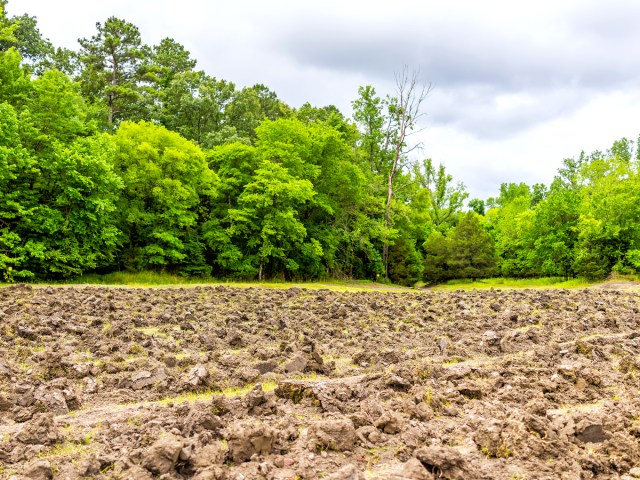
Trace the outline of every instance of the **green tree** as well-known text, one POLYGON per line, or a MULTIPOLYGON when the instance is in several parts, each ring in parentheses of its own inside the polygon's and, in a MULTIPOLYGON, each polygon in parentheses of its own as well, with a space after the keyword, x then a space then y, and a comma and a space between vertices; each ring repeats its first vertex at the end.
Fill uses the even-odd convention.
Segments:
POLYGON ((450 255, 450 240, 437 230, 433 230, 427 238, 423 246, 424 250, 424 278, 427 283, 438 283, 452 278, 452 274, 450 273, 448 263, 450 255))
POLYGON ((479 215, 484 216, 485 214, 485 204, 484 200, 474 198, 468 202, 468 207, 473 211, 479 215))
POLYGON ((219 177, 219 195, 211 204, 211 208, 206 221, 203 225, 203 238, 209 251, 210 261, 221 275, 226 276, 252 277, 255 272, 251 255, 247 256, 249 251, 245 238, 235 233, 231 227, 233 222, 229 211, 239 208, 238 200, 246 185, 252 181, 255 172, 260 164, 255 147, 240 143, 228 143, 213 148, 206 152, 207 159, 212 170, 216 172, 219 177))
POLYGON ((531 233, 533 227, 532 222, 535 215, 530 208, 531 200, 528 188, 523 188, 519 190, 520 196, 510 195, 508 199, 504 197, 497 203, 501 206, 495 206, 486 212, 486 217, 489 223, 489 229, 494 239, 496 252, 500 259, 499 266, 501 274, 506 277, 524 277, 537 275, 541 271, 532 266, 530 255, 533 248, 532 242, 534 238, 531 233))
POLYGON ((17 25, 6 16, 6 6, 8 2, 7 0, 0 0, 0 52, 5 51, 14 46, 16 39, 15 29, 17 29, 17 25))
MULTIPOLYGON (((236 141, 244 141, 236 133, 235 129, 229 128, 225 129, 225 110, 232 98, 235 90, 234 84, 226 81, 207 76, 204 72, 195 72, 191 71, 176 74, 167 88, 161 95, 162 106, 159 116, 160 122, 169 129, 176 131, 186 138, 206 148, 236 141), (219 136, 220 132, 224 132, 223 136, 219 136)), ((247 138, 243 143, 250 143, 247 138)))
MULTIPOLYGON (((20 138, 19 131, 24 135, 42 136, 37 124, 20 125, 15 109, 5 103, 1 105, 0 123, 4 132, 0 140, 0 268, 6 279, 29 278, 67 278, 112 262, 118 246, 119 232, 113 221, 116 198, 122 183, 114 173, 110 163, 113 149, 109 138, 102 136, 71 139, 67 137, 64 143, 49 135, 46 147, 37 152, 23 147, 34 143, 33 138, 20 138)), ((21 122, 29 122, 29 117, 21 114, 21 122)))
POLYGON ((14 106, 18 106, 26 101, 30 87, 29 79, 21 65, 21 57, 18 51, 14 47, 8 50, 0 53, 0 102, 6 102, 14 106))
POLYGON ((277 98, 277 95, 261 83, 235 92, 229 103, 225 106, 225 124, 234 129, 234 133, 241 138, 246 138, 252 140, 256 139, 256 130, 263 120, 275 120, 282 117, 289 117, 293 115, 290 109, 277 98))
POLYGON ((422 188, 417 195, 424 196, 424 203, 430 219, 434 226, 444 232, 455 224, 457 217, 461 210, 468 195, 464 185, 460 182, 454 184, 452 175, 447 173, 444 165, 440 164, 436 170, 431 159, 424 160, 421 170, 417 166, 414 170, 414 175, 422 188))
POLYGON ((384 101, 375 95, 375 91, 371 86, 359 89, 360 98, 353 102, 354 118, 362 128, 361 152, 373 175, 384 197, 384 222, 385 232, 382 249, 385 278, 388 278, 389 248, 398 232, 393 227, 393 206, 397 202, 396 195, 412 183, 408 173, 413 165, 409 154, 420 145, 409 145, 408 139, 416 130, 418 119, 423 115, 422 104, 430 92, 430 85, 420 85, 418 81, 418 72, 410 72, 406 67, 396 75, 396 87, 395 96, 389 96, 384 101))
POLYGON ((114 136, 117 152, 115 163, 116 171, 124 181, 124 191, 119 203, 120 221, 127 238, 123 261, 126 267, 138 270, 154 268, 182 269, 192 273, 208 273, 204 255, 205 245, 200 237, 200 225, 203 220, 202 204, 216 195, 217 176, 208 168, 203 152, 189 141, 162 127, 144 121, 139 123, 123 122, 114 136))
POLYGON ((493 240, 481 224, 478 215, 474 212, 467 212, 452 231, 449 243, 449 255, 447 261, 450 274, 453 278, 469 278, 473 280, 494 276, 497 272, 493 240))
POLYGON ((568 178, 556 177, 552 183, 547 197, 536 206, 533 227, 530 233, 533 244, 530 255, 531 263, 540 275, 559 275, 567 279, 574 274, 573 264, 574 258, 574 250, 577 239, 577 224, 579 217, 580 191, 573 187, 568 178))
POLYGON ((82 47, 79 57, 83 67, 80 77, 84 95, 106 106, 107 110, 107 122, 110 127, 124 120, 134 120, 140 118, 141 100, 141 92, 140 83, 143 72, 141 68, 145 57, 149 55, 148 48, 142 45, 138 28, 132 24, 115 17, 109 17, 104 24, 96 23, 97 34, 89 39, 78 39, 82 47))
POLYGON ((307 232, 298 215, 298 209, 315 195, 311 181, 294 178, 284 166, 265 160, 255 172, 251 182, 246 185, 238 200, 239 208, 230 210, 231 223, 230 234, 245 237, 248 250, 245 255, 251 259, 259 280, 283 271, 294 272, 300 267, 292 257, 294 250, 312 247, 309 253, 320 257, 322 253, 317 242, 312 241, 305 246, 307 232))
POLYGON ((579 274, 592 278, 602 278, 613 270, 623 273, 633 273, 635 270, 629 262, 628 252, 638 249, 640 245, 640 206, 638 165, 635 161, 634 142, 624 139, 615 142, 611 149, 604 153, 596 152, 585 158, 580 166, 581 188, 580 216, 576 227, 578 238, 576 242, 574 267, 579 274))
POLYGON ((32 145, 37 150, 49 144, 54 139, 67 144, 77 137, 86 136, 96 132, 97 126, 90 118, 91 111, 80 94, 80 87, 58 70, 48 70, 40 77, 31 82, 31 93, 25 104, 29 112, 30 123, 37 129, 38 134, 31 139, 32 145))

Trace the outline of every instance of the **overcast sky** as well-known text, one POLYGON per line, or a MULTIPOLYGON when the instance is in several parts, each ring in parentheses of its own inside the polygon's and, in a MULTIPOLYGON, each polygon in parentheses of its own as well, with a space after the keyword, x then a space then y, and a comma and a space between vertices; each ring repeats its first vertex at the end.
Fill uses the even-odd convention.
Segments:
POLYGON ((275 91, 282 100, 295 108, 307 101, 317 106, 334 104, 349 116, 360 85, 372 84, 381 96, 394 91, 394 73, 405 65, 420 70, 423 81, 435 87, 426 103, 420 138, 424 145, 421 155, 445 164, 448 171, 465 184, 472 197, 484 198, 496 194, 501 182, 550 183, 563 158, 577 156, 581 151, 604 150, 622 136, 635 140, 640 132, 638 121, 640 110, 640 27, 640 1, 540 0, 533 2, 495 1, 444 1, 276 0, 266 1, 172 0, 110 0, 106 3, 83 0, 9 0, 8 15, 28 14, 37 17, 40 31, 56 45, 78 49, 77 38, 95 35, 95 24, 115 15, 138 26, 144 43, 155 44, 169 36, 185 46, 208 74, 235 82, 239 87, 262 83, 275 91))

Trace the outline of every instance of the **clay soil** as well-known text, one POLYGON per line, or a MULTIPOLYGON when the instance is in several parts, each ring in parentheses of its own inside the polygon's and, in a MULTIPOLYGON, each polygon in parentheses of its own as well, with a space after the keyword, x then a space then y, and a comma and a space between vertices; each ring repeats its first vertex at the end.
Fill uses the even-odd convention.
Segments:
POLYGON ((259 479, 278 480, 311 479, 355 480, 368 479, 640 479, 640 311, 640 294, 628 289, 378 292, 338 292, 323 290, 210 287, 149 289, 136 288, 11 286, 0 289, 0 478, 26 479, 259 479))

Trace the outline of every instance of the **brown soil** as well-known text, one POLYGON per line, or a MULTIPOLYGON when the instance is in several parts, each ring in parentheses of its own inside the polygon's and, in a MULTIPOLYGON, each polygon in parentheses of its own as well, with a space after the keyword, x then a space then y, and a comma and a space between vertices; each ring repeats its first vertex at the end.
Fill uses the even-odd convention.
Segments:
POLYGON ((640 398, 638 394, 640 363, 640 297, 635 290, 607 289, 555 290, 376 292, 335 292, 323 290, 208 287, 155 289, 89 287, 77 288, 38 288, 15 286, 0 289, 0 478, 187 479, 415 479, 640 479, 640 398))

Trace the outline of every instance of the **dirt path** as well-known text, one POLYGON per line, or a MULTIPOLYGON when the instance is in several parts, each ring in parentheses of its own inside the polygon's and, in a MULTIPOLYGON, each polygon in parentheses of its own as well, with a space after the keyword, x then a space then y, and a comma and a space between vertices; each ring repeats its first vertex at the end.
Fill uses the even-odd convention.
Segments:
POLYGON ((10 287, 0 288, 0 478, 189 479, 436 479, 640 479, 640 399, 638 395, 640 364, 640 297, 637 290, 607 286, 578 290, 522 290, 498 291, 340 292, 325 290, 210 287, 180 288, 50 288, 10 287))

